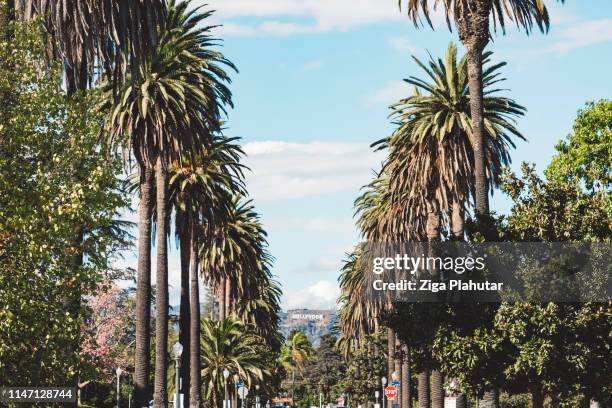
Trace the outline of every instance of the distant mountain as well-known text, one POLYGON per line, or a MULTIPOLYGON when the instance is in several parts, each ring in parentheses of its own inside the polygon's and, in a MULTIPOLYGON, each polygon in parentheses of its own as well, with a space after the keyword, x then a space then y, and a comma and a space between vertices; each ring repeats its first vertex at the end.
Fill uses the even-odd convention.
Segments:
POLYGON ((294 309, 281 313, 281 332, 286 338, 292 330, 299 330, 305 333, 308 338, 315 347, 318 346, 320 338, 325 334, 331 331, 336 321, 336 310, 331 310, 298 309, 294 309))

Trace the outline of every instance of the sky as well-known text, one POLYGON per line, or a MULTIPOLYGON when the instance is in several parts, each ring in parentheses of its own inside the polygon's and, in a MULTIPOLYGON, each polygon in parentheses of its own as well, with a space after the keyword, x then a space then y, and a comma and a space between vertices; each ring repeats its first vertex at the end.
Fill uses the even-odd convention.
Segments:
MULTIPOLYGON (((247 157, 244 163, 251 169, 246 178, 247 186, 269 235, 270 251, 276 260, 272 271, 283 286, 283 308, 334 308, 339 293, 337 280, 344 256, 359 239, 353 220, 353 201, 379 168, 384 157, 369 147, 371 143, 390 134, 394 129, 388 117, 389 105, 410 94, 411 88, 401 80, 410 76, 423 76, 410 55, 423 59, 443 56, 449 43, 459 41, 456 32, 449 32, 440 13, 433 13, 434 30, 428 27, 415 28, 406 15, 400 12, 397 0, 192 0, 193 4, 216 10, 209 23, 221 25, 214 30, 215 35, 223 40, 221 50, 238 68, 231 85, 235 107, 229 110, 226 135, 241 137, 247 157)), ((548 0, 552 26, 546 35, 535 32, 528 36, 509 24, 505 36, 498 32, 489 48, 494 53, 493 60, 509 63, 503 69, 505 94, 526 107, 529 112, 517 122, 528 142, 520 142, 511 154, 515 170, 524 161, 535 163, 540 170, 551 160, 556 143, 570 133, 576 113, 586 102, 612 96, 612 4, 610 0, 567 1, 564 6, 548 0)), ((178 304, 179 274, 178 251, 172 242, 169 270, 171 304, 178 304)), ((501 213, 508 212, 509 201, 498 191, 491 201, 492 209, 501 213)), ((124 262, 135 267, 135 257, 130 253, 124 262)))

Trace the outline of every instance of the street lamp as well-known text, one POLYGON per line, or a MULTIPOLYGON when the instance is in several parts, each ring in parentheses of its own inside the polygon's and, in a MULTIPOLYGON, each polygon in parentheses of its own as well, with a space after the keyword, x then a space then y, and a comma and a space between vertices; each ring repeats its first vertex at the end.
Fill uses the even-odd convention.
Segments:
POLYGON ((256 384, 255 389, 256 387, 256 408, 260 408, 260 404, 259 389, 260 388, 259 384, 256 384))
POLYGON ((174 407, 179 408, 180 402, 180 393, 179 395, 180 389, 180 360, 183 350, 183 346, 177 341, 172 348, 172 352, 175 362, 175 368, 176 372, 175 381, 175 398, 174 407))
POLYGON ((379 392, 377 389, 375 392, 376 403, 378 406, 379 402, 378 403, 379 396, 379 392))
POLYGON ((116 408, 120 408, 120 377, 123 372, 123 371, 119 366, 116 370, 116 377, 117 381, 116 388, 116 408))
POLYGON ((227 387, 227 380, 229 376, 230 375, 229 370, 225 369, 223 370, 224 384, 224 392, 225 396, 224 399, 223 408, 229 408, 228 400, 227 387))
POLYGON ((385 390, 385 386, 387 383, 387 378, 383 376, 381 379, 382 389, 383 393, 382 402, 382 408, 385 408, 385 396, 384 394, 385 390))

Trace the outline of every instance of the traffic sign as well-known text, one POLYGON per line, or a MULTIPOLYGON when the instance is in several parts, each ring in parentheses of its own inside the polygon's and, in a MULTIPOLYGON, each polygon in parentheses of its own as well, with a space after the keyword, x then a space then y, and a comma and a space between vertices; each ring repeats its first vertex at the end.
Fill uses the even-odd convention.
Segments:
POLYGON ((387 398, 389 400, 394 399, 397 394, 397 388, 393 386, 387 386, 385 389, 385 395, 387 398))
POLYGON ((391 385, 395 386, 396 387, 400 386, 401 382, 400 380, 392 380, 391 385))

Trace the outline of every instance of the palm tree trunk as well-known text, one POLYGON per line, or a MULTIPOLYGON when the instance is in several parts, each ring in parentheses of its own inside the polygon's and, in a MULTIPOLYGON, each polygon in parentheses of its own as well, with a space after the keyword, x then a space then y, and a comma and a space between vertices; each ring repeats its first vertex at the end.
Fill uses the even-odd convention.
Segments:
POLYGON ((431 396, 432 408, 444 408, 444 399, 445 395, 444 386, 444 378, 442 374, 439 370, 433 370, 431 374, 431 396))
POLYGON ((226 289, 225 280, 225 279, 221 279, 221 280, 218 285, 217 291, 218 301, 218 318, 220 322, 226 318, 225 312, 226 310, 225 301, 226 303, 225 287, 226 289))
POLYGON ((229 317, 232 312, 231 305, 232 298, 231 293, 232 288, 231 286, 231 282, 230 278, 226 278, 225 281, 225 308, 226 306, 225 313, 226 317, 229 317))
POLYGON ((426 223, 426 233, 428 241, 435 241, 439 239, 440 230, 440 215, 436 208, 431 203, 428 213, 426 223))
POLYGON ((295 369, 296 368, 292 369, 292 377, 291 394, 291 398, 292 402, 291 404, 293 407, 294 403, 294 397, 295 379, 295 369))
POLYGON ((190 379, 190 344, 190 326, 191 322, 190 315, 190 273, 191 251, 190 253, 192 235, 188 220, 181 226, 180 237, 181 283, 180 302, 179 331, 179 341, 183 346, 183 352, 181 356, 180 377, 182 379, 181 390, 184 396, 184 408, 189 408, 189 403, 190 389, 189 385, 190 379))
POLYGON ((151 309, 151 228, 153 180, 153 172, 149 165, 141 165, 140 190, 138 248, 138 258, 136 290, 136 316, 135 339, 135 371, 134 376, 135 404, 138 408, 147 405, 150 399, 150 331, 151 309))
POLYGON ((428 370, 424 370, 419 373, 418 380, 418 408, 431 408, 430 403, 430 399, 429 372, 428 370))
POLYGON ((402 349, 403 353, 401 375, 401 408, 411 408, 410 382, 411 380, 410 364, 410 360, 408 348, 404 343, 402 349))
MULTIPOLYGON (((401 381, 402 375, 402 362, 400 350, 401 345, 396 333, 395 332, 394 357, 394 371, 397 376, 397 379, 401 381)), ((401 386, 392 403, 401 405, 401 386)), ((394 380, 396 378, 390 377, 394 380)))
POLYGON ((157 262, 156 268, 156 341, 154 395, 154 408, 166 408, 168 404, 166 384, 167 380, 168 360, 168 318, 169 307, 167 249, 167 170, 163 164, 162 158, 158 156, 156 168, 156 208, 157 212, 156 233, 157 262))
POLYGON ((190 393, 190 408, 201 408, 201 397, 200 344, 200 305, 199 292, 198 269, 197 246, 197 238, 195 232, 195 228, 191 227, 190 254, 190 262, 191 288, 190 317, 191 321, 190 328, 190 334, 191 384, 189 391, 190 393))
POLYGON ((452 213, 451 218, 453 238, 457 241, 464 241, 464 213, 463 208, 461 203, 455 200, 452 205, 452 213))
POLYGON ((467 51, 468 78, 470 101, 470 110, 472 126, 472 146, 474 154, 474 168, 476 216, 481 219, 489 215, 489 207, 488 190, 486 174, 486 155, 484 141, 484 117, 482 71, 483 58, 482 54, 489 37, 489 18, 490 6, 488 1, 479 1, 474 10, 470 12, 469 23, 472 27, 470 34, 462 39, 467 51))
POLYGON ((387 376, 388 384, 391 380, 392 376, 395 366, 395 333, 393 329, 389 328, 387 330, 387 376))
POLYGON ((482 398, 478 399, 478 408, 499 408, 499 393, 497 389, 493 389, 495 390, 490 390, 485 392, 482 398))

